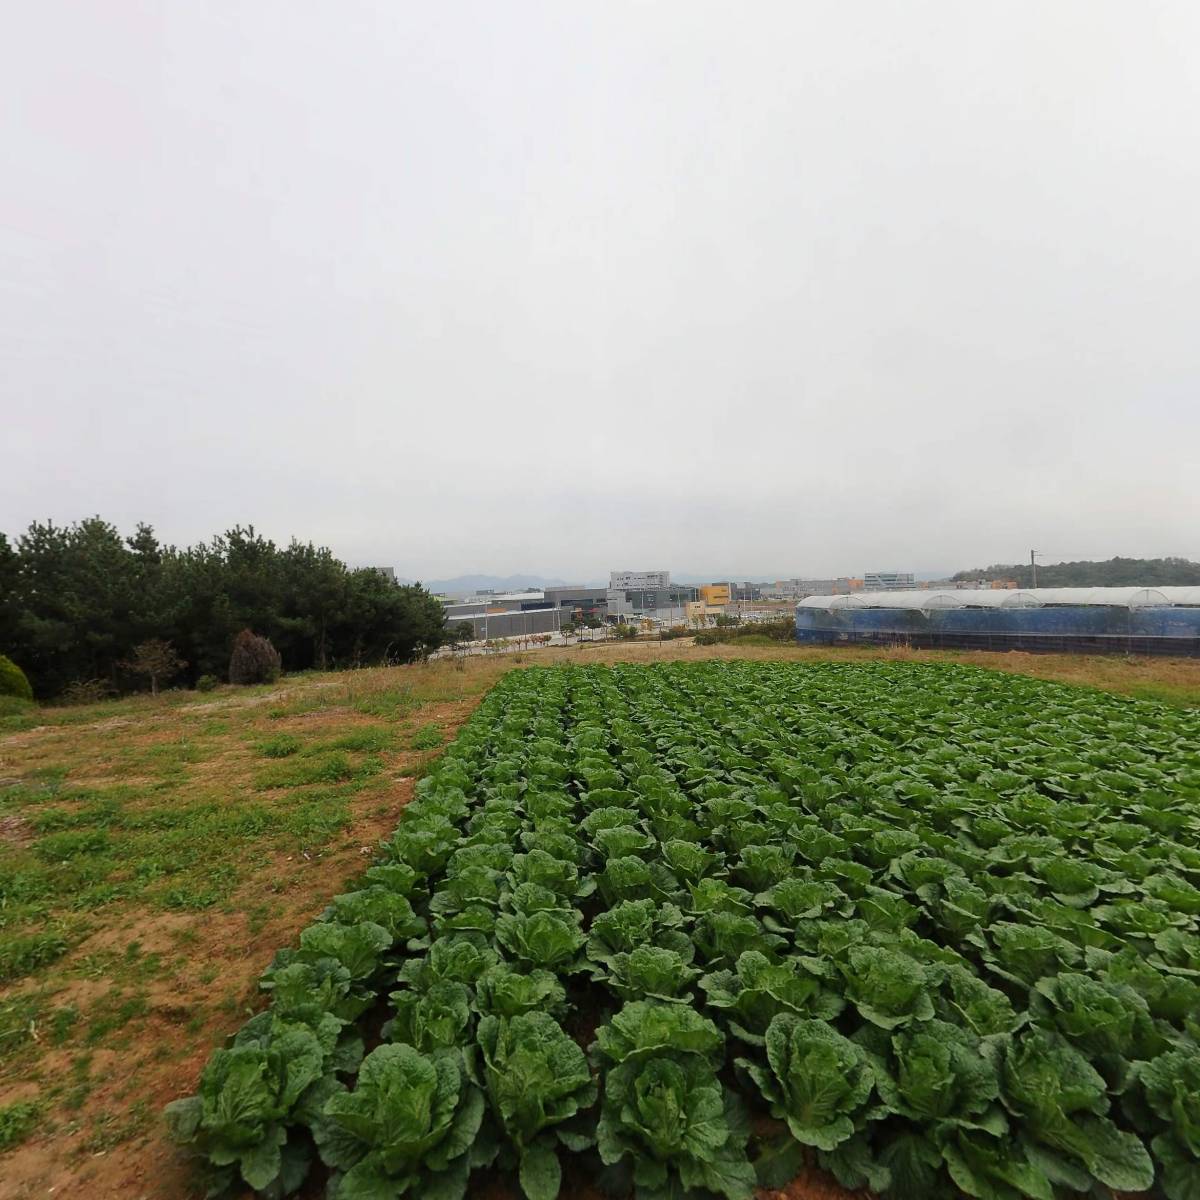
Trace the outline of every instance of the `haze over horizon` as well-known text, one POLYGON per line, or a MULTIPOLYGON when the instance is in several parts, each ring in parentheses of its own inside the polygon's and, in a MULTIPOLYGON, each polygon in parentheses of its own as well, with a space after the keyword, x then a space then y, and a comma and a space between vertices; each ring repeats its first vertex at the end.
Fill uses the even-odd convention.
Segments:
POLYGON ((50 0, 21 11, 21 34, 0 47, 0 121, 7 147, 0 198, 0 397, 4 434, 0 529, 13 537, 34 519, 74 520, 97 512, 128 532, 145 519, 170 543, 193 543, 238 523, 327 545, 349 562, 393 565, 401 576, 510 575, 530 563, 573 581, 620 568, 718 564, 723 577, 762 578, 763 562, 788 575, 1018 562, 1034 546, 1052 560, 1200 554, 1200 345, 1194 315, 1199 276, 1200 7, 1186 3, 815 5, 397 5, 370 0, 304 8, 273 1, 226 8, 148 0, 91 8, 50 0))

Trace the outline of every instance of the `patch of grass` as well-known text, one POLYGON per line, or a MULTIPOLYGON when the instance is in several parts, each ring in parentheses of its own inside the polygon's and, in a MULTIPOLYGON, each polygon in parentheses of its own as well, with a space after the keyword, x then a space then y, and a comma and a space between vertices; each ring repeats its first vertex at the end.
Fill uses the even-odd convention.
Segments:
POLYGON ((296 805, 280 816, 279 829, 302 850, 325 844, 335 835, 347 827, 351 821, 350 809, 343 798, 334 804, 332 797, 321 796, 296 805))
POLYGON ((413 696, 412 688, 404 687, 384 689, 354 701, 353 706, 358 712, 374 716, 395 718, 420 706, 421 701, 413 696))
POLYGON ((443 730, 437 724, 430 724, 421 728, 413 738, 411 742, 412 748, 416 750, 428 750, 437 748, 442 745, 444 738, 443 730))
POLYGON ((7 982, 24 976, 62 957, 70 947, 70 942, 61 933, 53 931, 42 931, 30 935, 11 937, 0 936, 0 982, 7 982))
POLYGON ((59 1046, 67 1041, 74 1026, 78 1023, 80 1016, 78 1008, 72 1004, 68 1004, 55 1009, 49 1019, 50 1036, 53 1044, 59 1046))
POLYGON ((46 993, 42 991, 19 993, 0 999, 0 1063, 11 1059, 19 1048, 34 1041, 46 1002, 46 993))
POLYGON ((10 858, 0 872, 0 906, 10 919, 14 906, 33 904, 50 896, 54 891, 54 886, 49 872, 44 868, 31 864, 19 865, 10 858))
POLYGON ((84 1149, 93 1154, 104 1153, 137 1136, 145 1130, 150 1121, 149 1104, 144 1096, 132 1104, 126 1112, 121 1113, 109 1111, 102 1112, 93 1118, 91 1131, 83 1142, 84 1149))
POLYGON ((276 759, 288 757, 297 753, 301 747, 300 739, 291 734, 283 733, 272 737, 261 742, 256 747, 257 751, 261 756, 276 759))
POLYGON ((154 894, 152 898, 159 906, 172 911, 202 911, 228 899, 242 876, 232 863, 226 862, 206 865, 173 882, 171 886, 154 894))
POLYGON ((0 733, 16 733, 35 727, 42 722, 35 704, 14 696, 0 695, 0 733))
POLYGON ((67 831, 46 836, 35 843, 34 850, 35 854, 47 862, 63 862, 76 857, 102 852, 108 848, 108 836, 105 831, 98 829, 85 829, 74 831, 67 831))
POLYGON ((42 1109, 40 1103, 33 1101, 19 1101, 0 1107, 0 1153, 23 1142, 33 1130, 41 1114, 42 1109))
POLYGON ((119 820, 121 809, 118 802, 109 797, 73 810, 56 807, 46 808, 30 817, 30 826, 41 835, 59 831, 88 828, 107 828, 119 820))
POLYGON ((258 790, 301 787, 305 785, 339 783, 351 779, 355 773, 353 764, 344 752, 334 752, 280 763, 256 773, 253 786, 258 790))
POLYGON ((1184 708, 1200 706, 1200 701, 1195 694, 1195 690, 1187 686, 1173 686, 1167 683, 1146 684, 1134 685, 1128 689, 1127 694, 1137 699, 1148 700, 1184 708))
POLYGON ((112 989, 95 1007, 89 1018, 84 1034, 86 1044, 94 1047, 114 1032, 122 1028, 131 1021, 146 1014, 149 1009, 147 997, 141 992, 126 997, 119 989, 112 989))
POLYGON ((393 730, 387 726, 366 726, 331 740, 315 744, 305 750, 305 754, 315 754, 330 751, 382 752, 390 749, 394 743, 395 737, 393 730))
POLYGON ((127 885, 104 882, 86 888, 76 893, 69 902, 69 906, 76 911, 92 912, 128 897, 131 892, 127 885))
POLYGON ((69 774, 69 768, 58 765, 50 765, 36 768, 29 773, 28 780, 48 789, 58 789, 69 774))
POLYGON ((273 719, 278 719, 304 715, 327 708, 331 702, 329 698, 320 691, 303 692, 298 698, 291 699, 286 703, 280 704, 269 709, 267 715, 273 719))

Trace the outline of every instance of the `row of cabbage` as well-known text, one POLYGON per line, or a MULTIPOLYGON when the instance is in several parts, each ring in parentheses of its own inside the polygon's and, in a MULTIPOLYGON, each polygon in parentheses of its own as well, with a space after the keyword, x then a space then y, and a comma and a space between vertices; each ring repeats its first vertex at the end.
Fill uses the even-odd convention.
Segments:
POLYGON ((272 1000, 206 1068, 198 1095, 170 1106, 172 1130, 208 1160, 216 1191, 244 1181, 266 1196, 295 1192, 318 1162, 331 1197, 463 1196, 473 1168, 511 1169, 530 1200, 559 1195, 564 1159, 591 1167, 617 1194, 749 1197, 756 1183, 782 1185, 810 1155, 847 1185, 899 1196, 1057 1197, 1094 1189, 1160 1190, 1173 1200, 1193 1200, 1200 1177, 1200 836, 1194 716, 964 669, 880 665, 811 667, 711 663, 524 671, 505 678, 427 778, 362 889, 340 898, 264 976, 272 1000))

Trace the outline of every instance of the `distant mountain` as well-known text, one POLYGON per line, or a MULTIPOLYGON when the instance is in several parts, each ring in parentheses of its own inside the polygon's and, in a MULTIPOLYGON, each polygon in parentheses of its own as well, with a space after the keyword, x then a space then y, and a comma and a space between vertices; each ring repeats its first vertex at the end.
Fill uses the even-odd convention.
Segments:
MULTIPOLYGON (((480 590, 507 591, 565 586, 575 581, 532 574, 520 574, 501 577, 483 574, 466 574, 450 578, 420 580, 423 586, 431 592, 453 594, 460 593, 471 594, 480 590)), ((412 580, 401 580, 401 582, 415 582, 412 580)))
MULTIPOLYGON (((1200 563, 1177 557, 1142 559, 1115 557, 1104 561, 1081 561, 1052 564, 1037 563, 1037 583, 1043 587, 1063 587, 1200 585, 1200 563)), ((1029 587, 1032 583, 1032 568, 1027 564, 993 565, 986 568, 959 572, 952 577, 957 580, 968 580, 1002 578, 1015 579, 1020 587, 1029 587)))

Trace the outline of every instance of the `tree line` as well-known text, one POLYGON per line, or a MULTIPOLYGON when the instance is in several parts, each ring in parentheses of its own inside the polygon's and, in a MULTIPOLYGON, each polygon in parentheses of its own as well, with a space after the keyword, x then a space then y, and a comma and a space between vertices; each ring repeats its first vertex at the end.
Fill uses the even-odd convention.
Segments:
POLYGON ((75 683, 100 680, 117 692, 145 685, 136 670, 138 648, 150 641, 168 642, 183 664, 177 677, 191 685, 206 675, 225 679, 235 636, 244 628, 269 639, 278 652, 285 671, 411 661, 443 643, 446 636, 442 604, 419 585, 399 585, 374 569, 350 569, 326 548, 294 541, 282 548, 249 527, 238 526, 205 542, 182 548, 161 545, 150 524, 138 524, 135 534, 124 538, 115 526, 96 516, 67 526, 35 522, 13 542, 0 532, 0 650, 25 671, 39 699, 54 698, 75 683))
MULTIPOLYGON (((1171 557, 1152 559, 1114 557, 1103 561, 1079 561, 1037 565, 1037 584, 1041 587, 1162 586, 1200 586, 1200 564, 1181 557, 1171 557)), ((1030 564, 997 564, 984 568, 961 571, 952 576, 954 580, 971 581, 985 579, 1013 579, 1020 587, 1027 588, 1033 585, 1033 573, 1030 564)))

